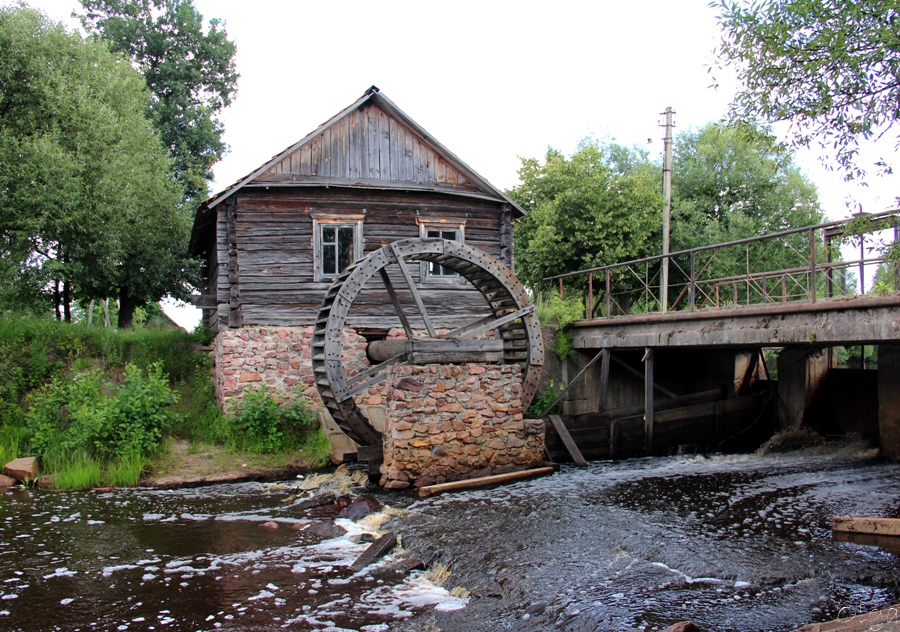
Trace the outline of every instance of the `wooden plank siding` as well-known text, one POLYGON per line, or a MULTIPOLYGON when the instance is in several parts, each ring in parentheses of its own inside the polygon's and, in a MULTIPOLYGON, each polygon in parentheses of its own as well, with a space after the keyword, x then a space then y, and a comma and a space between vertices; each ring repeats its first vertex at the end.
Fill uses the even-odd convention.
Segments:
POLYGON ((374 104, 369 105, 349 113, 255 179, 256 183, 295 181, 308 181, 312 178, 349 180, 382 181, 397 183, 407 182, 476 191, 477 187, 426 144, 402 122, 390 116, 374 104))
MULTIPOLYGON (((315 282, 313 271, 313 222, 309 212, 336 214, 365 213, 363 224, 364 253, 368 254, 396 240, 421 236, 416 217, 426 221, 445 221, 449 227, 465 222, 465 242, 496 257, 501 255, 501 224, 502 204, 431 193, 342 189, 273 189, 243 189, 236 196, 236 225, 241 311, 243 324, 299 326, 313 321, 330 282, 315 282)), ((440 327, 451 327, 472 321, 489 313, 483 297, 468 283, 425 282, 418 287, 431 319, 440 327)), ((349 326, 380 327, 400 327, 399 319, 395 316, 386 289, 376 276, 354 301, 348 321, 349 326)), ((220 209, 218 226, 220 262, 218 296, 219 303, 228 302, 232 294, 227 284, 227 254, 225 213, 220 209)), ((424 326, 400 273, 392 265, 389 271, 390 279, 399 290, 401 303, 414 327, 424 326)), ((421 283, 420 266, 409 267, 416 282, 421 283)))

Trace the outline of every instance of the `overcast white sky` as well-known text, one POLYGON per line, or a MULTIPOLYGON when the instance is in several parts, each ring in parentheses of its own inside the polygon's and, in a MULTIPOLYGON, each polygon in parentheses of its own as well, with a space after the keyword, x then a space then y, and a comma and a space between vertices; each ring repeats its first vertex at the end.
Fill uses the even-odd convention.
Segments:
MULTIPOLYGON (((302 137, 356 99, 373 84, 453 152, 500 189, 516 185, 520 157, 541 157, 549 146, 570 154, 579 140, 588 135, 646 147, 653 158, 662 152, 661 112, 669 105, 676 110, 676 129, 700 126, 723 117, 736 85, 732 76, 718 76, 720 87, 712 90, 713 51, 719 34, 714 11, 705 0, 602 2, 459 1, 454 3, 255 0, 193 0, 205 19, 220 18, 237 46, 237 67, 241 76, 237 99, 222 116, 231 153, 215 167, 216 190, 226 187, 302 137)), ((900 192, 900 177, 871 178, 867 190, 847 183, 817 162, 815 151, 797 155, 798 162, 819 188, 821 202, 830 218, 846 217, 851 200, 870 213, 891 208, 900 192)), ((78 0, 32 0, 30 4, 69 24, 78 0)), ((892 141, 863 154, 871 158, 893 154, 892 141)))

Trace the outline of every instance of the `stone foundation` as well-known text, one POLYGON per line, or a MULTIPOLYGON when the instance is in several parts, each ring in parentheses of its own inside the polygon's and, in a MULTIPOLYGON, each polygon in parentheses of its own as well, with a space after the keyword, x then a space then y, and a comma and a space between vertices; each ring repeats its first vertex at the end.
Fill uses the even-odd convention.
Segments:
POLYGON ((540 420, 526 420, 519 396, 522 389, 521 368, 517 365, 448 365, 394 366, 385 391, 389 401, 384 440, 384 460, 381 483, 387 488, 396 489, 485 476, 538 467, 542 464, 544 448, 544 423, 540 420))
MULTIPOLYGON (((215 376, 214 380, 217 398, 221 407, 225 410, 242 399, 245 389, 266 385, 270 391, 283 397, 305 396, 320 406, 322 402, 316 389, 311 360, 312 326, 300 327, 271 327, 248 326, 219 331, 214 342, 215 376)), ((366 356, 367 341, 351 329, 346 329, 343 334, 344 352, 343 361, 346 373, 351 375, 370 366, 366 356)), ((357 405, 378 405, 384 402, 385 385, 379 384, 361 393, 356 397, 357 405)), ((404 337, 401 332, 395 336, 393 330, 388 337, 404 337)))

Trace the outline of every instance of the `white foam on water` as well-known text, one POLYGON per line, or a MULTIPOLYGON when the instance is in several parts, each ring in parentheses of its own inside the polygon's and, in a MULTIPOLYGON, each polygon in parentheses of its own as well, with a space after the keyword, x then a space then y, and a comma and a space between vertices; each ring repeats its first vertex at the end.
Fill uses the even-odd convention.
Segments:
POLYGON ((65 567, 61 567, 55 569, 53 573, 43 576, 43 579, 49 579, 55 577, 70 577, 75 575, 79 571, 74 571, 70 570, 65 567))
POLYGON ((66 606, 73 602, 76 598, 65 598, 60 601, 60 605, 66 606))

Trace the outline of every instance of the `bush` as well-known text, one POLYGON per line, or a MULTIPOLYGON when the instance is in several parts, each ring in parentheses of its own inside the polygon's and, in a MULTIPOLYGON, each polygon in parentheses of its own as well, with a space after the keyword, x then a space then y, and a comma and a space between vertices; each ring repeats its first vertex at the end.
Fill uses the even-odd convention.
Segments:
POLYGON ((299 448, 310 430, 316 428, 316 416, 304 398, 298 398, 282 403, 273 397, 265 385, 258 389, 245 392, 243 400, 237 405, 234 416, 234 426, 238 434, 236 438, 240 447, 254 452, 269 453, 279 451, 286 448, 299 448))
POLYGON ((126 365, 124 381, 120 387, 104 380, 102 373, 96 369, 86 371, 69 380, 56 378, 48 385, 28 396, 29 411, 26 415, 26 424, 32 435, 30 448, 43 458, 53 449, 66 453, 82 451, 91 456, 101 458, 128 458, 148 455, 159 446, 163 429, 175 420, 171 407, 179 398, 170 388, 158 362, 149 366, 145 374, 133 364, 126 365))

